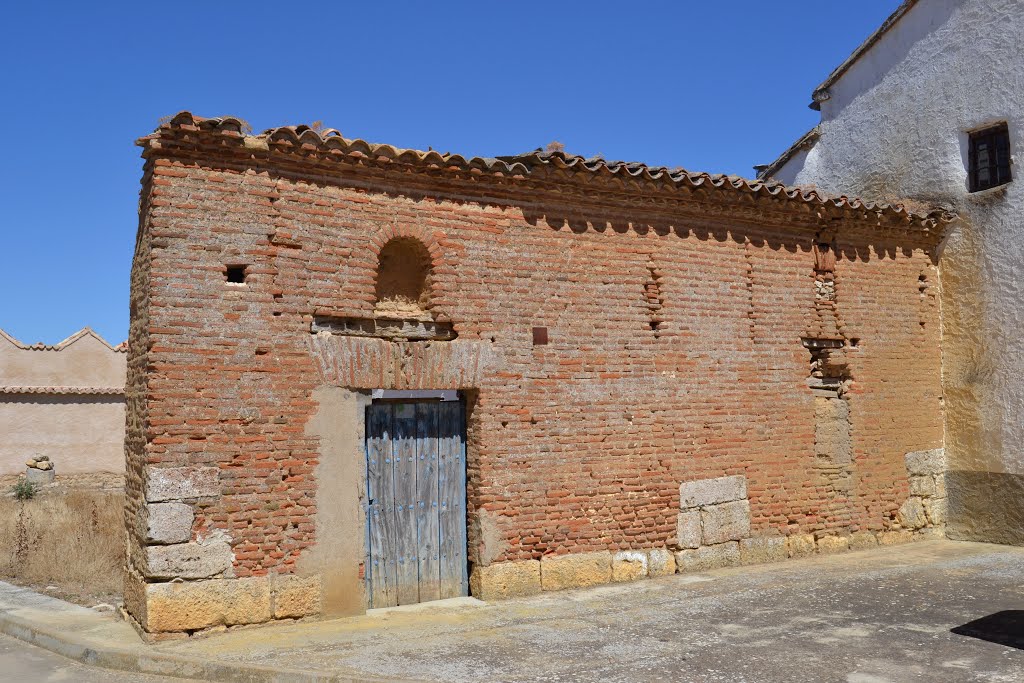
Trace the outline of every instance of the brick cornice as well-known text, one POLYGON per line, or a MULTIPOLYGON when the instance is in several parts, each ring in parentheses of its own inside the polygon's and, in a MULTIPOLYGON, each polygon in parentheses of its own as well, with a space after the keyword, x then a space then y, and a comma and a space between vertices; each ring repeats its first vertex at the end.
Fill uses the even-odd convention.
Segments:
POLYGON ((824 232, 868 235, 890 241, 935 245, 954 216, 941 210, 918 214, 895 204, 878 204, 845 197, 826 198, 816 191, 730 177, 568 157, 558 154, 482 159, 407 150, 342 138, 331 131, 278 127, 258 136, 245 135, 236 119, 200 119, 184 112, 138 142, 147 160, 166 159, 203 167, 271 172, 287 177, 413 197, 430 196, 462 201, 517 205, 539 217, 561 212, 559 219, 594 212, 621 214, 626 209, 677 221, 766 226, 815 235, 824 232))

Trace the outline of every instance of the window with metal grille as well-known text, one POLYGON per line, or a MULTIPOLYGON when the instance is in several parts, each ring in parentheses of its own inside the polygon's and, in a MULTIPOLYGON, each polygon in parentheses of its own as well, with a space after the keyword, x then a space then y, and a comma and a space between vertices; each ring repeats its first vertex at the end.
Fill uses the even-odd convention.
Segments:
POLYGON ((1008 126, 1004 123, 969 134, 969 186, 972 193, 1008 183, 1012 180, 1008 126))

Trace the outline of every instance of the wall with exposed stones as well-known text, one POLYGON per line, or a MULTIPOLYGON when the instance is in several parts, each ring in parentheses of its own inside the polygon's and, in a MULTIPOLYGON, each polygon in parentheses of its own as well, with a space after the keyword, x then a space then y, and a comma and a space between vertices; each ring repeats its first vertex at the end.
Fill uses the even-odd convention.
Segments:
POLYGON ((402 151, 287 129, 246 137, 234 123, 180 115, 140 142, 146 159, 139 241, 133 275, 129 378, 129 613, 148 632, 177 632, 322 613, 328 588, 348 585, 364 571, 362 543, 338 543, 360 524, 365 486, 348 459, 361 457, 358 397, 373 389, 458 389, 468 403, 468 512, 471 591, 485 598, 640 578, 719 562, 804 553, 864 539, 910 537, 900 511, 912 495, 905 454, 943 446, 934 252, 943 226, 899 211, 764 192, 704 176, 671 181, 579 169, 564 155, 505 164, 402 151), (392 325, 377 289, 378 253, 395 239, 421 243, 430 269, 422 313, 392 325), (323 552, 349 577, 324 577, 323 552), (231 267, 242 267, 244 282, 229 282, 231 267), (326 428, 333 413, 351 427, 326 428))

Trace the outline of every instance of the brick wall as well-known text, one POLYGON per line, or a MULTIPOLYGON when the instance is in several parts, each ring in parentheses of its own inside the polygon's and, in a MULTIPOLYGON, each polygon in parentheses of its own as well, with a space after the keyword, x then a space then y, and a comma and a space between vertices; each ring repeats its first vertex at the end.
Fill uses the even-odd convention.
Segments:
MULTIPOLYGON (((490 539, 471 523, 470 558, 479 563, 539 559, 544 555, 672 546, 682 481, 745 474, 754 535, 842 534, 891 528, 909 489, 904 453, 942 446, 937 305, 934 301, 936 229, 902 215, 723 187, 690 189, 652 180, 605 180, 599 172, 535 172, 512 177, 413 163, 375 163, 373 153, 335 158, 292 138, 286 148, 180 117, 143 141, 147 162, 142 219, 133 277, 133 310, 128 390, 129 528, 140 511, 145 474, 159 468, 217 468, 218 495, 193 497, 195 542, 219 533, 228 538, 234 558, 223 576, 289 575, 318 539, 315 498, 319 443, 305 428, 318 407, 312 396, 316 387, 464 389, 472 398, 468 484, 470 521, 487 517, 490 539), (431 258, 429 309, 433 320, 452 323, 455 341, 405 342, 311 334, 312 317, 373 318, 378 251, 391 239, 404 236, 423 241, 431 258), (800 341, 827 328, 844 342, 851 462, 842 496, 817 461, 810 353, 800 341), (824 238, 836 245, 834 305, 823 312, 816 300, 814 245, 824 238), (247 265, 245 285, 226 283, 226 265, 247 265), (533 345, 532 327, 547 327, 548 345, 533 345)), ((135 536, 137 584, 146 576, 145 540, 135 536)), ((128 607, 145 626, 144 609, 128 607)))

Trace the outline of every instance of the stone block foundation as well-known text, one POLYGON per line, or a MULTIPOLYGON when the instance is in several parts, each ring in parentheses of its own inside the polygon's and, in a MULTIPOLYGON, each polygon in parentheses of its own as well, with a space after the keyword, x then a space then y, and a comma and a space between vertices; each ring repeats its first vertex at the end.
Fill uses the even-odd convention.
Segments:
POLYGON ((150 634, 189 633, 222 626, 226 627, 267 622, 272 619, 299 618, 321 613, 321 585, 316 577, 307 578, 291 576, 263 576, 232 579, 146 584, 143 592, 141 609, 150 634))
POLYGON ((484 601, 533 595, 541 592, 541 562, 536 560, 527 560, 523 561, 508 562, 483 566, 475 566, 470 575, 470 588, 471 594, 484 601))
POLYGON ((942 529, 932 523, 926 507, 941 490, 941 450, 906 454, 907 467, 912 477, 928 477, 932 483, 925 496, 919 487, 898 514, 898 526, 888 530, 861 531, 845 534, 830 533, 751 536, 751 516, 745 477, 738 475, 686 482, 680 485, 680 504, 685 507, 678 512, 675 547, 553 555, 541 559, 498 563, 473 568, 470 579, 471 594, 485 601, 533 595, 541 592, 580 588, 686 573, 701 572, 722 568, 771 563, 792 559, 893 545, 942 536, 942 529), (906 508, 920 507, 921 524, 904 518, 906 508))
POLYGON ((598 552, 544 557, 541 561, 531 560, 500 563, 474 568, 470 580, 471 595, 486 601, 535 595, 542 592, 584 588, 611 583, 617 583, 667 576, 677 573, 699 573, 723 568, 772 563, 793 559, 894 545, 933 538, 936 533, 893 530, 874 532, 860 532, 848 536, 826 535, 817 538, 812 534, 787 537, 777 536, 755 537, 674 551, 664 548, 611 552, 598 552))

